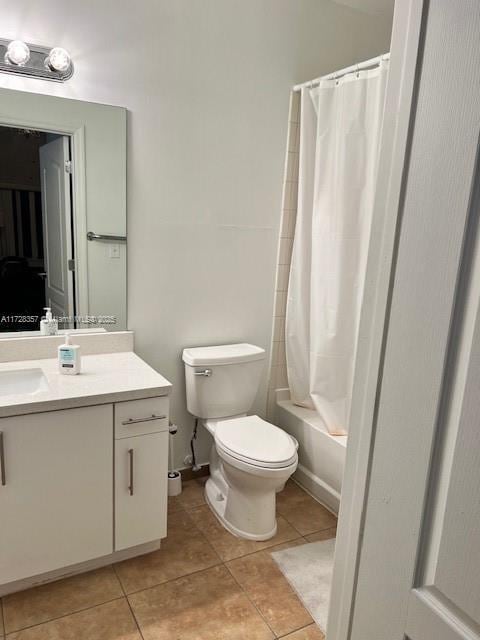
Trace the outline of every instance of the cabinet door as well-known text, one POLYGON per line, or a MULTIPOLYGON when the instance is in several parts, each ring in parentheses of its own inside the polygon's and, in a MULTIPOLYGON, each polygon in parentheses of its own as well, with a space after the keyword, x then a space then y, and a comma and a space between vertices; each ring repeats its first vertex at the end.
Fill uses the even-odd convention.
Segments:
POLYGON ((120 550, 156 540, 166 537, 168 454, 168 431, 115 440, 115 550, 120 550))
POLYGON ((98 406, 50 412, 0 419, 0 430, 3 441, 3 481, 0 485, 0 585, 81 562, 111 553, 113 545, 113 498, 112 473, 113 451, 113 405, 98 406))

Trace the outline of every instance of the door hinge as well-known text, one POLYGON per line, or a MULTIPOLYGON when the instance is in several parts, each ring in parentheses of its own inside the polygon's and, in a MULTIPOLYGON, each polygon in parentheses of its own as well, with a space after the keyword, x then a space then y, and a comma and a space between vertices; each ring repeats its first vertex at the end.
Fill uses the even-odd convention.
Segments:
POLYGON ((72 172, 72 164, 71 160, 66 160, 65 163, 65 169, 66 173, 71 174, 72 172))
POLYGON ((74 272, 75 270, 75 260, 73 259, 68 259, 67 263, 68 267, 68 270, 74 272))

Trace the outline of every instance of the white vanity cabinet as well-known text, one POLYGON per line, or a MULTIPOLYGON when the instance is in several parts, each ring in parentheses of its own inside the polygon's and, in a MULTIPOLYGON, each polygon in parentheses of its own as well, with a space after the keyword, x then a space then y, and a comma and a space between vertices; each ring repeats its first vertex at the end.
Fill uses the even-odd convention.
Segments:
POLYGON ((115 550, 118 551, 146 543, 166 536, 168 447, 168 397, 159 397, 144 400, 123 402, 115 404, 115 550))
POLYGON ((66 574, 97 566, 158 548, 160 539, 166 536, 167 511, 168 433, 168 395, 138 400, 0 418, 0 595, 66 574))
POLYGON ((0 485, 0 585, 103 556, 112 552, 113 525, 112 476, 113 440, 112 435, 113 405, 96 406, 1 418, 0 429, 1 480, 0 485))

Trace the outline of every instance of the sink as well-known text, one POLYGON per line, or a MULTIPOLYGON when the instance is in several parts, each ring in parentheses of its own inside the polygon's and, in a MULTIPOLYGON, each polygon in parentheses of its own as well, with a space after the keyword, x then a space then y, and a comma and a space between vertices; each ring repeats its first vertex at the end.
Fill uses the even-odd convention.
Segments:
POLYGON ((29 369, 17 369, 0 372, 0 396, 8 395, 27 394, 32 395, 38 392, 48 390, 48 383, 46 378, 43 373, 42 369, 38 368, 33 368, 29 369))

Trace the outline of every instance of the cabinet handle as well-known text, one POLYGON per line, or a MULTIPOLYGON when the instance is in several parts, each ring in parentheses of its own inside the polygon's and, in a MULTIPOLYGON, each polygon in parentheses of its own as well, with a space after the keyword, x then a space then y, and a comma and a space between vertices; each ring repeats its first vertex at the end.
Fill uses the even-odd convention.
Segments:
POLYGON ((4 486, 6 485, 5 458, 4 445, 4 436, 3 432, 0 431, 0 462, 1 472, 0 470, 1 485, 4 486))
POLYGON ((154 414, 153 413, 150 417, 140 418, 129 418, 128 420, 122 421, 121 425, 125 426, 137 423, 147 422, 149 421, 165 419, 167 417, 166 415, 162 415, 158 416, 154 414))
POLYGON ((131 497, 134 493, 134 452, 133 448, 128 450, 129 462, 129 483, 128 489, 131 497))

